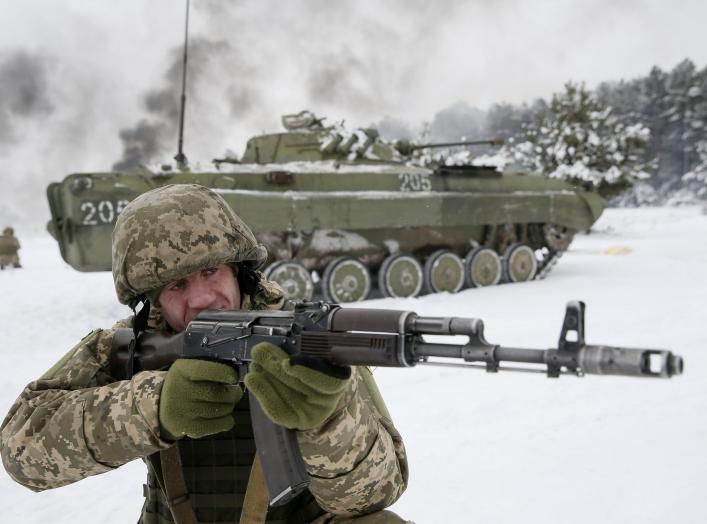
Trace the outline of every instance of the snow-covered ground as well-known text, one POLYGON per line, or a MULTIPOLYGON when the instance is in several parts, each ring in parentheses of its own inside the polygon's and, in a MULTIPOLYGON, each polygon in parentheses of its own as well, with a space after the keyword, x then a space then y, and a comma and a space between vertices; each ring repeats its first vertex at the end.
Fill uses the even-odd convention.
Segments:
MULTIPOLYGON (((707 217, 696 208, 608 209, 590 234, 577 239, 546 280, 404 300, 379 300, 366 303, 365 307, 411 309, 423 315, 452 315, 484 318, 488 340, 508 346, 546 348, 556 345, 567 300, 580 299, 587 303, 587 342, 670 349, 685 356, 686 374, 671 381, 601 376, 546 378, 539 374, 488 374, 476 370, 424 367, 409 369, 377 369, 376 376, 397 426, 405 438, 411 469, 409 489, 392 509, 419 524, 458 522, 565 524, 702 523, 707 519, 707 349, 703 323, 707 318, 707 217)), ((109 273, 81 274, 64 265, 50 237, 22 238, 22 270, 0 271, 0 412, 5 413, 26 383, 38 377, 91 328, 106 326, 129 312, 116 301, 109 273)), ((145 467, 137 460, 110 473, 42 494, 31 493, 0 472, 0 522, 76 524, 85 522, 122 523, 137 521, 145 467)))

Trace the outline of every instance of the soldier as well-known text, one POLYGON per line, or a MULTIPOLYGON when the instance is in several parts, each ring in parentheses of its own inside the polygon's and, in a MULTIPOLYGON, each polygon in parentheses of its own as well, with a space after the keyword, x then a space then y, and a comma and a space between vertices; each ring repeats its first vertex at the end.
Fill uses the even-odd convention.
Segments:
POLYGON ((37 381, 30 383, 11 408, 0 429, 0 450, 5 467, 14 480, 36 492, 61 486, 110 470, 141 456, 149 467, 140 523, 187 522, 233 523, 240 522, 399 523, 404 521, 384 508, 395 502, 407 486, 407 464, 402 439, 394 427, 368 368, 319 367, 289 362, 287 353, 267 343, 255 346, 245 392, 238 384, 235 372, 228 364, 179 358, 167 371, 143 371, 124 381, 111 377, 110 358, 112 336, 117 327, 149 328, 170 334, 180 332, 203 309, 280 309, 284 302, 282 290, 256 270, 266 261, 266 250, 220 196, 199 185, 170 185, 143 194, 128 205, 118 218, 113 235, 113 277, 119 301, 136 309, 139 302, 144 303, 140 313, 116 324, 112 329, 92 331, 37 381), (247 395, 254 394, 271 421, 297 430, 298 443, 311 480, 310 488, 285 505, 268 510, 262 502, 265 487, 257 468, 248 400, 247 395))
POLYGON ((20 245, 18 240, 14 235, 14 230, 10 227, 6 227, 3 231, 2 235, 0 235, 0 270, 4 270, 6 265, 7 266, 11 265, 16 268, 20 268, 21 266, 19 259, 18 252, 20 245))

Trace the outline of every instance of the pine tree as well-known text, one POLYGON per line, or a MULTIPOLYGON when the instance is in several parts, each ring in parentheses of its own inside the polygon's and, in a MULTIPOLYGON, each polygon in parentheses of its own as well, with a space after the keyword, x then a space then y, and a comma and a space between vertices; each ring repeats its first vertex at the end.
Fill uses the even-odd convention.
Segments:
POLYGON ((690 171, 683 176, 682 179, 688 189, 693 190, 697 196, 707 200, 707 140, 703 140, 697 145, 696 150, 699 160, 697 165, 690 171))
POLYGON ((554 178, 558 178, 595 189, 605 197, 610 197, 623 191, 639 180, 648 178, 652 163, 645 160, 644 150, 650 135, 649 129, 640 123, 630 124, 621 123, 612 113, 612 108, 599 100, 582 85, 567 83, 563 93, 554 95, 547 111, 535 123, 525 126, 521 142, 512 148, 516 158, 523 164, 554 178))
POLYGON ((620 122, 627 124, 641 122, 651 130, 650 138, 645 150, 645 159, 655 159, 656 171, 651 182, 663 199, 675 193, 679 197, 677 201, 687 201, 695 186, 695 173, 700 173, 698 166, 700 159, 699 144, 707 137, 707 67, 699 71, 691 60, 685 59, 667 73, 655 66, 646 77, 625 81, 600 84, 596 92, 601 101, 612 106, 614 115, 618 117, 620 122))

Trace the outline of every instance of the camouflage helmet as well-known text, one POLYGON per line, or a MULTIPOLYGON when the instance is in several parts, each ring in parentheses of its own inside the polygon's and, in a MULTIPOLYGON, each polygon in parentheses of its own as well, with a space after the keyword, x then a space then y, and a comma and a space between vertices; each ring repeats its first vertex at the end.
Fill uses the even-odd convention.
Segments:
POLYGON ((143 295, 149 295, 169 283, 180 279, 195 271, 221 264, 241 264, 252 269, 257 269, 263 265, 267 256, 266 248, 257 241, 250 229, 236 214, 221 196, 205 187, 194 184, 176 184, 161 187, 142 194, 128 204, 118 217, 113 231, 112 244, 112 271, 118 300, 126 305, 143 295))
POLYGON ((7 236, 14 235, 14 229, 11 227, 6 227, 3 231, 3 235, 7 236))

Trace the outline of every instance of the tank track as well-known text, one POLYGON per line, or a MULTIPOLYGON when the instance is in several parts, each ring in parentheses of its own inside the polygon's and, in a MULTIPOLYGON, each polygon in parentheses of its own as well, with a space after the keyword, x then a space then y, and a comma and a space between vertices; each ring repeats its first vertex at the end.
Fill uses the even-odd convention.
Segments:
POLYGON ((535 276, 535 280, 541 280, 545 278, 551 271, 560 258, 561 258, 565 251, 564 250, 560 251, 554 251, 550 253, 547 259, 543 264, 542 267, 535 276))

